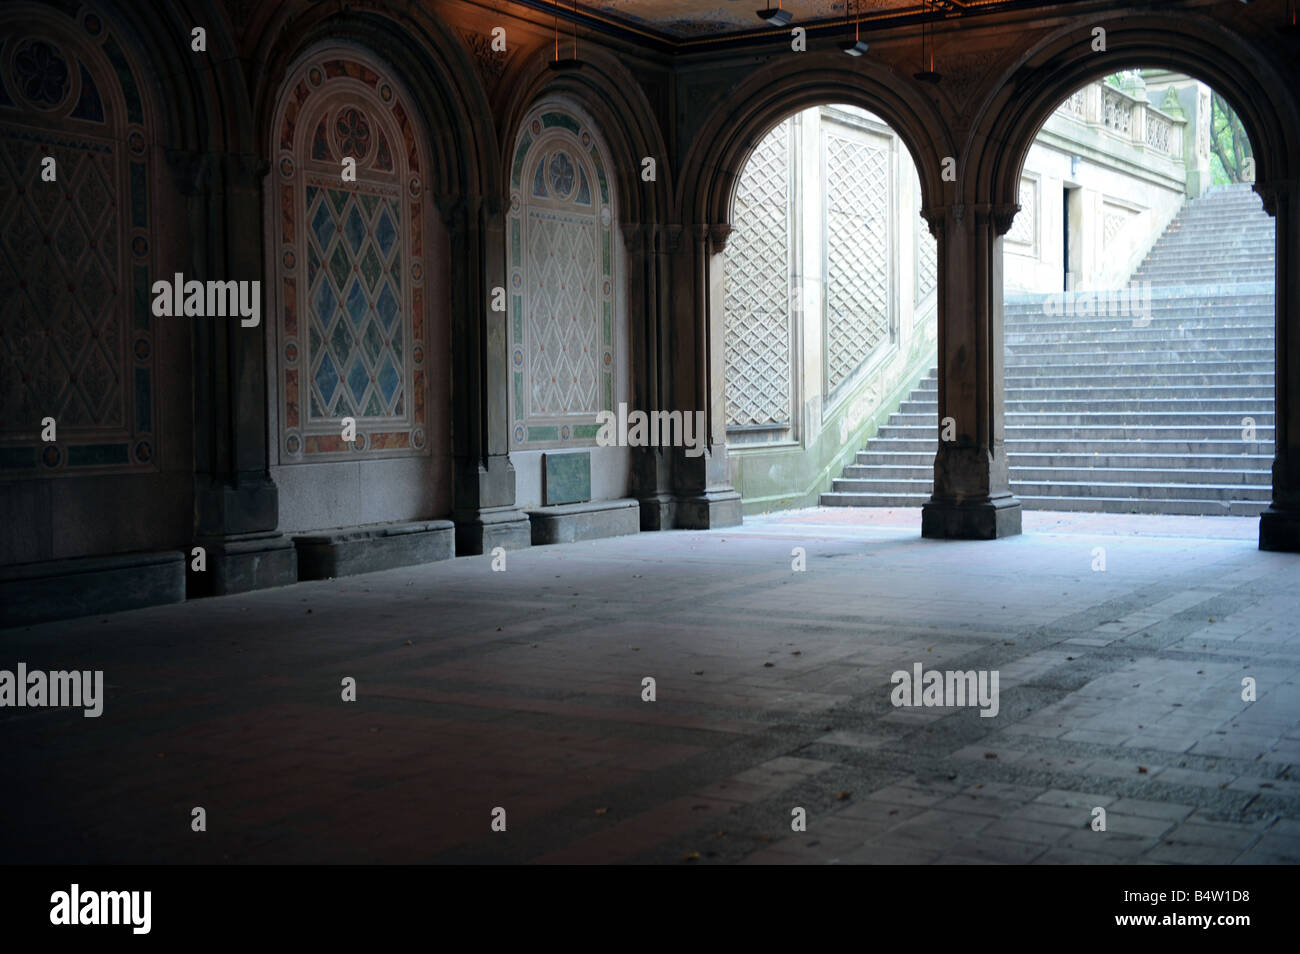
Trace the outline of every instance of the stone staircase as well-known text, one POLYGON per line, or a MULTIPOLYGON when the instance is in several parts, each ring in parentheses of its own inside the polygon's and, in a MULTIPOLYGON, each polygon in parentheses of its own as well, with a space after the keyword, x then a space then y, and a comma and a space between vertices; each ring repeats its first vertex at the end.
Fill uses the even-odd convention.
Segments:
MULTIPOLYGON (((1027 509, 1218 515, 1257 515, 1269 505, 1274 446, 1274 224, 1248 186, 1218 187, 1183 206, 1132 278, 1135 283, 1150 282, 1150 317, 1046 315, 1044 295, 1007 297, 1005 307, 1006 432, 1011 488, 1027 509), (1254 419, 1254 441, 1243 439, 1243 418, 1254 419)), ((930 373, 820 499, 823 506, 922 506, 932 492, 938 416, 936 371, 930 373)))

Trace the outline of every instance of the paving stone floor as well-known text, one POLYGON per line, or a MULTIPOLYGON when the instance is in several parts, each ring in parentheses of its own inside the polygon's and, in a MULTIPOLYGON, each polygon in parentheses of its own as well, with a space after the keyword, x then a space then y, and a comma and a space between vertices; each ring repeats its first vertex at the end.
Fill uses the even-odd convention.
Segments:
POLYGON ((99 720, 68 710, 0 709, 0 860, 78 862, 1178 863, 1300 863, 1300 556, 1257 551, 1257 520, 1026 513, 1024 535, 990 543, 921 540, 918 511, 813 510, 755 517, 728 531, 660 533, 511 552, 504 573, 481 557, 0 633, 0 668, 104 669, 108 700, 99 720), (999 671, 999 714, 981 719, 978 708, 894 708, 890 674, 919 662, 927 669, 999 671), (206 808, 208 831, 190 831, 192 807, 206 808), (356 678, 358 701, 341 701, 341 679, 356 678), (792 548, 806 549, 807 571, 792 572, 792 548), (792 808, 806 810, 807 831, 791 831, 792 808), (506 808, 506 832, 491 831, 493 808, 506 808), (1257 702, 1242 701, 1242 678, 1256 680, 1257 702), (645 676, 656 679, 657 701, 641 701, 645 676), (1094 808, 1106 809, 1107 831, 1090 829, 1094 808))

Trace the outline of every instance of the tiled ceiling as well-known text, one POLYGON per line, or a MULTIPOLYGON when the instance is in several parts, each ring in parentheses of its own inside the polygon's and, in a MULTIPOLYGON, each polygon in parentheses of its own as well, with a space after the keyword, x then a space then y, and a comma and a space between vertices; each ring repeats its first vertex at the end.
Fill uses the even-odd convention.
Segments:
MULTIPOLYGON (((774 29, 758 18, 757 11, 761 8, 778 6, 778 0, 577 0, 580 13, 609 23, 679 41, 750 33, 774 29)), ((790 27, 840 21, 859 12, 864 17, 921 13, 921 0, 846 0, 835 0, 780 0, 779 5, 794 15, 790 27)), ((990 5, 991 0, 939 0, 938 7, 953 10, 990 5)), ((572 10, 572 0, 559 0, 561 9, 572 10)), ((936 4, 926 3, 928 9, 936 4)))

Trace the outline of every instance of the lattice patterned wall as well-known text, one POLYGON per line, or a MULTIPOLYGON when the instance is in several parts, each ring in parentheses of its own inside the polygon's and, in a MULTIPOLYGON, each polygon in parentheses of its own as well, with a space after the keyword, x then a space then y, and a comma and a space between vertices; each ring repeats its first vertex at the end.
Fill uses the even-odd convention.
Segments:
POLYGON ((790 264, 791 260, 793 169, 791 158, 795 119, 780 122, 755 148, 738 182, 733 215, 735 226, 726 247, 725 340, 725 364, 728 427, 790 424, 792 380, 790 264))
POLYGON ((825 201, 824 229, 826 256, 826 368, 828 391, 848 379, 876 348, 890 340, 890 290, 892 241, 891 184, 889 139, 839 126, 823 118, 823 149, 825 201))
POLYGON ((937 239, 930 233, 927 221, 919 214, 922 202, 922 196, 919 179, 914 179, 914 207, 917 211, 916 220, 914 224, 915 248, 915 302, 920 303, 937 289, 937 239))

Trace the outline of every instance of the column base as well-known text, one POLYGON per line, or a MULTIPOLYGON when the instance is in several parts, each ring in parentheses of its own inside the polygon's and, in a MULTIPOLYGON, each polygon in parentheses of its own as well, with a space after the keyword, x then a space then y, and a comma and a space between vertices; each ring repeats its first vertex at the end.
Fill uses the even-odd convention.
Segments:
POLYGON ((671 494, 663 493, 640 498, 640 530, 645 531, 656 531, 672 529, 676 525, 677 501, 671 494))
POLYGON ((1271 507, 1260 516, 1259 549, 1267 551, 1292 552, 1300 552, 1300 511, 1292 510, 1276 510, 1271 507))
POLYGON ((676 527, 682 529, 713 529, 741 525, 743 521, 742 500, 739 492, 729 488, 724 490, 715 490, 678 498, 676 506, 676 527))
POLYGON ((227 595, 292 584, 298 581, 297 554, 293 542, 281 533, 272 531, 212 537, 198 537, 194 545, 205 547, 206 571, 194 572, 192 553, 186 559, 187 593, 190 598, 227 595))
POLYGON ((531 546, 531 526, 527 515, 518 509, 510 507, 496 510, 485 510, 452 513, 455 524, 455 553, 460 556, 479 555, 489 553, 498 546, 508 550, 523 549, 531 546))
POLYGON ((938 539, 995 539, 1021 534, 1021 503, 1015 496, 1008 495, 958 503, 932 499, 922 506, 922 537, 938 539))

